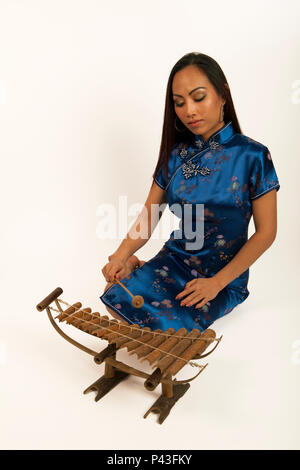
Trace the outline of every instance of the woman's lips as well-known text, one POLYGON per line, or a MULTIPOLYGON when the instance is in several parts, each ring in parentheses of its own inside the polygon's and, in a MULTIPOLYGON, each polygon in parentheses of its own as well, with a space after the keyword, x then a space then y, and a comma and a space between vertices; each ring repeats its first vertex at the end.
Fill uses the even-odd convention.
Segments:
POLYGON ((189 126, 194 127, 195 127, 202 123, 203 121, 203 119, 202 119, 200 120, 199 120, 189 124, 189 126))

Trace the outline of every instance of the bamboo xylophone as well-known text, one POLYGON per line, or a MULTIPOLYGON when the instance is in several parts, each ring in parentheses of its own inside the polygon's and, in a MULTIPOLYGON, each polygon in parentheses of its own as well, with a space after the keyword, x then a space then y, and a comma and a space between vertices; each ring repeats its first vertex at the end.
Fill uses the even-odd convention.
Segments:
POLYGON ((142 328, 137 324, 131 324, 114 319, 110 319, 107 315, 101 315, 97 312, 92 312, 91 308, 82 308, 81 302, 77 302, 71 305, 59 298, 63 291, 61 288, 57 288, 35 307, 40 311, 46 310, 49 318, 55 329, 68 341, 82 350, 94 356, 94 360, 98 365, 105 361, 105 371, 103 376, 87 388, 83 393, 87 393, 91 391, 97 391, 95 401, 99 400, 121 381, 132 374, 146 379, 144 385, 147 390, 154 390, 160 382, 162 386, 162 394, 144 416, 145 419, 150 412, 159 413, 159 424, 163 422, 176 402, 187 390, 190 386, 189 382, 195 379, 204 369, 208 364, 203 366, 191 361, 206 357, 216 348, 222 338, 216 338, 215 330, 209 329, 202 332, 197 328, 189 332, 184 328, 177 330, 170 328, 165 331, 160 329, 152 330, 148 327, 142 328), (56 319, 71 325, 89 334, 108 341, 108 346, 99 353, 90 349, 71 338, 62 331, 55 321, 51 314, 51 310, 58 312, 56 319), (146 361, 155 369, 153 373, 149 374, 116 360, 116 351, 125 347, 130 355, 136 354, 138 359, 142 362, 146 361), (192 378, 178 381, 172 378, 187 364, 200 368, 199 372, 192 378), (218 341, 214 347, 209 353, 203 354, 204 350, 214 341, 218 341), (64 310, 61 304, 69 306, 64 310), (50 306, 54 302, 57 308, 50 306))

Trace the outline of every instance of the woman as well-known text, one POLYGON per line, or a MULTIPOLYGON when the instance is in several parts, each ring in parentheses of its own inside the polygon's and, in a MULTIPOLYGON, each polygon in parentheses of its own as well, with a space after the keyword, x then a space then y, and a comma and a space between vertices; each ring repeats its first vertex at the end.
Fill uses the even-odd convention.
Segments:
POLYGON ((202 53, 189 53, 182 57, 173 67, 168 81, 162 139, 159 158, 153 176, 154 180, 143 209, 133 228, 142 227, 146 237, 142 238, 130 237, 131 230, 101 271, 109 283, 100 297, 113 317, 151 329, 185 328, 189 331, 196 327, 202 332, 218 318, 227 314, 248 297, 249 268, 275 240, 277 229, 277 192, 280 186, 270 153, 266 146, 242 134, 235 111, 229 87, 225 75, 214 59, 202 53), (153 204, 168 204, 171 211, 180 217, 180 229, 173 231, 169 239, 155 257, 143 263, 133 254, 148 241, 162 214, 160 211, 155 224, 148 229, 153 211, 153 204), (115 280, 119 278, 133 295, 142 295, 145 304, 139 309, 132 305, 132 297, 115 280), (252 213, 256 231, 248 241, 248 226, 252 213), (186 218, 183 209, 180 214, 178 208, 189 209, 190 219, 186 218))

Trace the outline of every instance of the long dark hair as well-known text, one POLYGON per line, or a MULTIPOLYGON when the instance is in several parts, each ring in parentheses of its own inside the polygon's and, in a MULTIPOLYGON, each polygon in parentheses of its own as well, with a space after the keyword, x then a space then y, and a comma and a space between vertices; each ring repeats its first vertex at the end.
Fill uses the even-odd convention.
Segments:
MULTIPOLYGON (((172 84, 174 76, 177 72, 190 65, 195 65, 204 72, 215 89, 217 94, 227 101, 224 106, 224 121, 225 125, 231 121, 234 129, 237 133, 242 133, 240 127, 236 114, 229 87, 225 75, 217 62, 209 56, 198 52, 191 52, 183 56, 173 67, 170 74, 167 85, 165 104, 164 119, 162 131, 162 136, 158 161, 152 177, 155 178, 161 165, 166 176, 167 174, 168 163, 172 147, 179 142, 188 142, 193 133, 187 128, 181 133, 176 130, 175 125, 175 119, 177 116, 175 112, 172 96, 172 84)), ((179 125, 177 119, 177 126, 179 125)))

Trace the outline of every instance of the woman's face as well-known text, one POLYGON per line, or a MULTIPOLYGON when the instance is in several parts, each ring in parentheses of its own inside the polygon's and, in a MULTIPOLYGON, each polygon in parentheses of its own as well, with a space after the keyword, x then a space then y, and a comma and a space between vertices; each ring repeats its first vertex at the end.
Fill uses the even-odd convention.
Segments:
MULTIPOLYGON (((213 86, 208 79, 204 72, 194 65, 189 65, 175 74, 173 79, 172 88, 175 112, 184 125, 192 132, 197 135, 201 135, 206 140, 216 131, 224 125, 224 121, 220 122, 221 112, 221 108, 225 101, 218 96, 213 86), (190 121, 197 121, 201 121, 195 126, 190 125, 190 121)), ((181 127, 178 123, 176 127, 181 127)))

